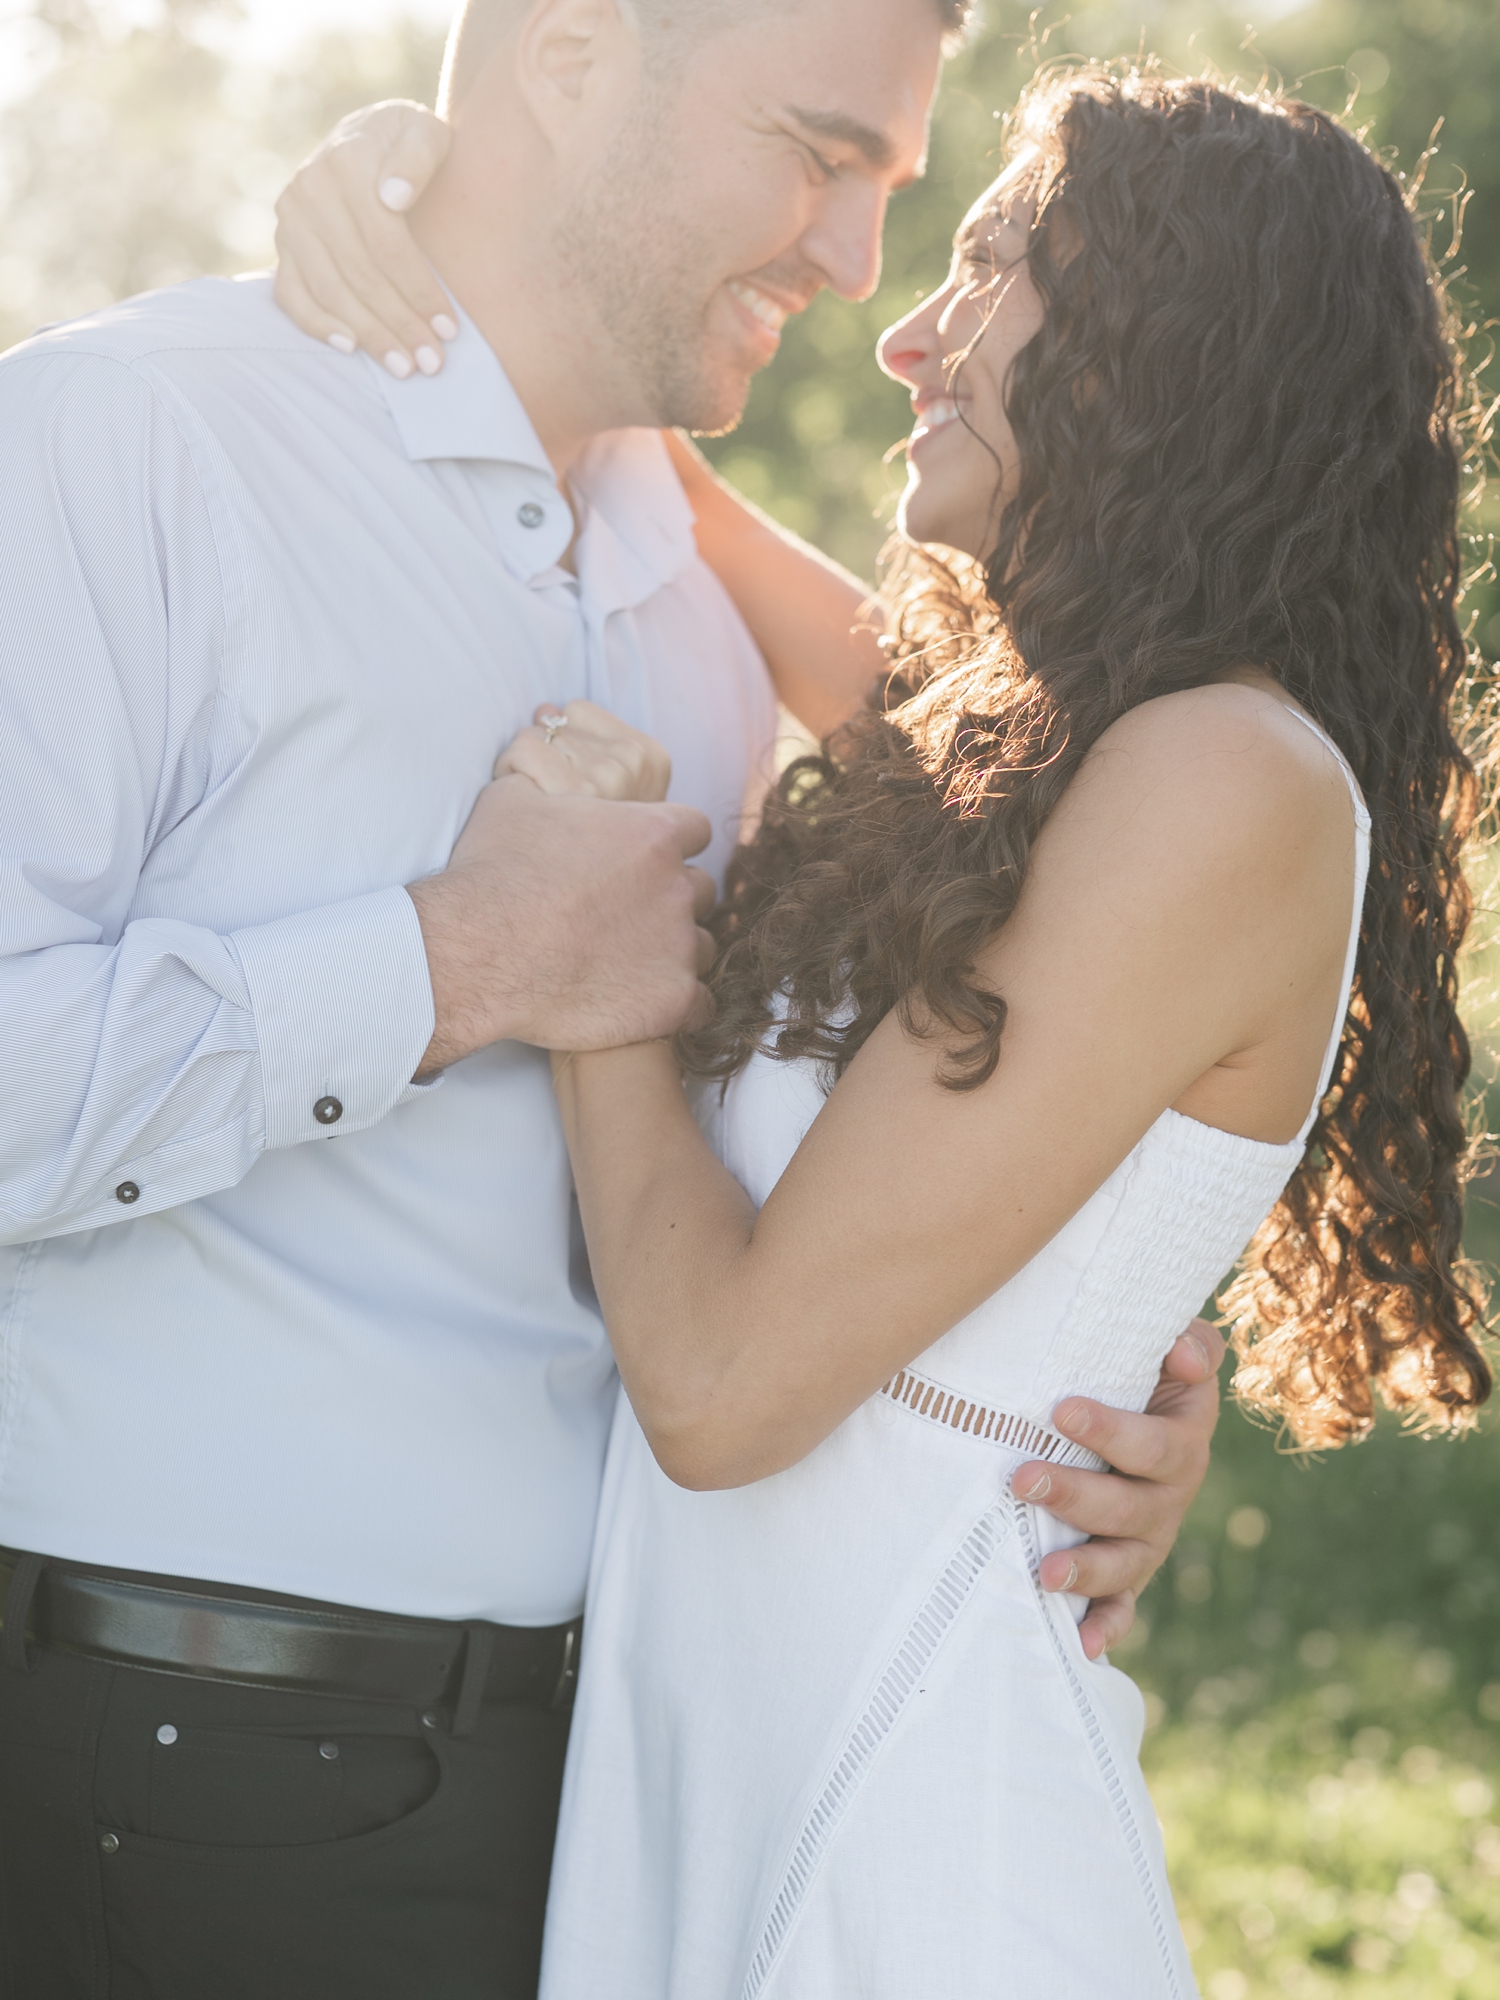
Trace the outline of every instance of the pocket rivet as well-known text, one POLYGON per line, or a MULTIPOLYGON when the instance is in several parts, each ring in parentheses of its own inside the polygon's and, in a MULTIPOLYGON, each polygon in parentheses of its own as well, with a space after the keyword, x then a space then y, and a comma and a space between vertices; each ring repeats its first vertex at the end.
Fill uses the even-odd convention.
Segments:
POLYGON ((319 1754, 321 1758, 331 1761, 339 1757, 339 1747, 335 1742, 327 1741, 319 1745, 319 1754))
POLYGON ((160 1744, 170 1746, 178 1740, 178 1730, 174 1725, 167 1723, 158 1727, 156 1734, 156 1739, 160 1744))
POLYGON ((100 1837, 99 1845, 104 1854, 113 1854, 118 1851, 120 1844, 118 1836, 112 1832, 107 1832, 100 1837))

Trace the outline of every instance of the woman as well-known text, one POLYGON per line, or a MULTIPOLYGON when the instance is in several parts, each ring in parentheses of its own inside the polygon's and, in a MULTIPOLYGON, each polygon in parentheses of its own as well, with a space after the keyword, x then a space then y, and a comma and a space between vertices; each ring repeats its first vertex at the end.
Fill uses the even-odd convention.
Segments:
MULTIPOLYGON (((1458 1260, 1466 1042, 1455 1011, 1454 960, 1470 907, 1457 856, 1475 813, 1476 776, 1450 719, 1463 680, 1455 526, 1462 384, 1437 287, 1395 179, 1329 116, 1274 96, 1094 69, 1039 79, 1014 119, 1010 166, 962 224, 947 285, 883 337, 881 363, 914 394, 902 527, 913 548, 890 593, 891 675, 878 703, 786 773, 734 867, 718 926, 714 1019, 678 1038, 688 1072, 713 1081, 698 1128, 665 1044, 558 1059, 555 1073, 595 1275, 626 1389, 613 1438, 590 1589, 589 1632, 549 1914, 544 1993, 654 2000, 964 1997, 1035 1988, 1123 2000, 1193 1991, 1138 1763, 1142 1705, 1130 1681, 1080 1647, 1076 1605, 1036 1587, 1050 1527, 1006 1487, 1024 1456, 1078 1461, 1047 1415, 1072 1390, 1140 1406, 1176 1329, 1237 1258, 1241 1394, 1319 1446, 1366 1430, 1374 1394, 1436 1426, 1461 1426, 1489 1391, 1474 1294, 1458 1260)), ((602 783, 611 725, 583 710, 521 739, 502 763, 516 781, 602 783)))

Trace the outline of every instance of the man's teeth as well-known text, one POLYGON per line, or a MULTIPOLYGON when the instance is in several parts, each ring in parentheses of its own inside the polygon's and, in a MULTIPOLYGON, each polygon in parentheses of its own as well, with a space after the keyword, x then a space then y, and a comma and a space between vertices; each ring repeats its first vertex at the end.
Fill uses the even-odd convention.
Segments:
POLYGON ((729 291, 764 325, 770 330, 777 333, 781 331, 789 315, 787 310, 763 293, 742 281, 730 280, 728 286, 729 291))
POLYGON ((939 398, 926 405, 917 418, 913 436, 920 436, 943 427, 957 420, 958 412, 956 402, 947 398, 939 398))

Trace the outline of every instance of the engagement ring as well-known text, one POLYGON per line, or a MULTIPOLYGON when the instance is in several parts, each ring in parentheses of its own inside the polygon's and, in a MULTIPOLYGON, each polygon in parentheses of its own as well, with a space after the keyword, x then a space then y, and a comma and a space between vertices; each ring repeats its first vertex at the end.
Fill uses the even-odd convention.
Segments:
POLYGON ((546 717, 541 721, 540 726, 543 731, 547 744, 552 743, 558 731, 566 727, 569 719, 565 712, 555 715, 546 717))

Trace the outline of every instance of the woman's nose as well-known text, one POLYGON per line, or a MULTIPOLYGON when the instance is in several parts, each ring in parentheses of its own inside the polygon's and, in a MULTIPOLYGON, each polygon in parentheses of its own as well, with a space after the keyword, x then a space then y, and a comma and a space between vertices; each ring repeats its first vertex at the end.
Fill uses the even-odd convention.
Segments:
POLYGON ((934 298, 885 331, 877 345, 877 363, 886 374, 908 386, 916 386, 922 373, 931 363, 938 346, 936 335, 937 302, 934 298))

